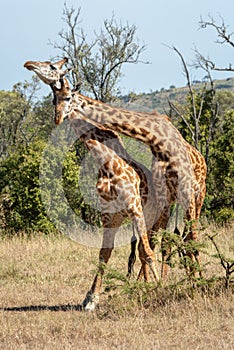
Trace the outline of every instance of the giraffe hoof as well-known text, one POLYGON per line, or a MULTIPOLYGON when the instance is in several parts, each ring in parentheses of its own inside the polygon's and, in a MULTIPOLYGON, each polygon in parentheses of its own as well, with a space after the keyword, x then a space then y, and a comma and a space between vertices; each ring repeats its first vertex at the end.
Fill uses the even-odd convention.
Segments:
POLYGON ((89 291, 86 296, 82 304, 82 307, 84 311, 86 311, 90 312, 94 311, 99 302, 99 296, 94 294, 93 294, 89 291))

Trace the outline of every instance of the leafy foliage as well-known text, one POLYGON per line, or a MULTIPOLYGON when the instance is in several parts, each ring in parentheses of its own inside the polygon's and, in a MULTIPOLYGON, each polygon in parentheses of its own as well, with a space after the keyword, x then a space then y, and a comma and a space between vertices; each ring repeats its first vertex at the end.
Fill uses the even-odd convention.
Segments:
MULTIPOLYGON (((100 213, 86 202, 80 187, 80 173, 83 160, 86 156, 86 152, 82 144, 77 141, 72 149, 69 149, 63 161, 61 178, 53 177, 49 168, 42 168, 42 156, 54 127, 52 99, 50 95, 38 99, 39 81, 34 76, 32 81, 15 84, 11 92, 0 91, 0 157, 1 161, 0 178, 0 214, 1 226, 16 231, 21 229, 28 230, 35 229, 47 232, 54 229, 52 224, 46 216, 46 211, 42 204, 39 174, 44 174, 46 179, 50 179, 49 191, 44 194, 49 202, 52 194, 55 201, 60 187, 65 194, 65 199, 73 211, 85 222, 100 226, 100 213)), ((224 90, 217 90, 222 84, 231 85, 231 80, 213 84, 209 69, 215 69, 214 65, 200 55, 197 66, 206 70, 206 80, 199 84, 191 82, 184 60, 184 67, 190 84, 182 91, 171 86, 169 92, 175 101, 175 106, 182 111, 183 119, 171 118, 188 142, 195 144, 205 157, 208 165, 207 192, 204 208, 204 214, 222 224, 230 222, 234 217, 234 187, 233 178, 234 166, 233 162, 234 92, 224 90)), ((104 101, 113 100, 119 94, 117 86, 124 63, 137 63, 145 45, 140 45, 136 37, 136 27, 116 21, 114 17, 105 21, 102 29, 96 34, 93 42, 88 42, 85 34, 80 25, 80 10, 70 9, 64 4, 64 21, 67 27, 58 34, 62 42, 53 45, 69 58, 73 69, 72 74, 73 85, 80 80, 84 81, 83 90, 104 101)), ((123 138, 125 145, 134 158, 150 167, 151 155, 149 150, 129 139, 123 138)), ((60 206, 54 206, 53 217, 65 217, 67 209, 63 202, 60 206)), ((132 102, 142 98, 142 109, 146 109, 147 96, 130 94, 128 100, 132 102)), ((51 158, 51 166, 55 166, 57 158, 61 157, 59 148, 50 150, 51 158)), ((162 92, 154 92, 152 106, 163 97, 169 99, 163 88, 162 92)), ((208 26, 218 30, 222 27, 226 33, 226 25, 217 26, 213 20, 203 23, 204 28, 208 26)), ((89 190, 90 178, 88 173, 86 184, 89 190)))
POLYGON ((212 199, 211 198, 210 207, 215 215, 215 219, 220 223, 224 223, 230 221, 234 218, 234 164, 233 153, 234 155, 234 137, 233 133, 234 127, 234 110, 231 111, 227 111, 223 119, 219 129, 216 133, 216 135, 213 141, 213 146, 211 152, 211 167, 208 180, 208 193, 212 199))
POLYGON ((26 107, 26 100, 18 93, 20 92, 14 91, 10 92, 0 91, 0 158, 8 154, 11 148, 15 146, 17 142, 22 142, 22 135, 20 131, 20 128, 22 124, 24 110, 26 107))
POLYGON ((38 175, 40 163, 40 157, 42 150, 45 145, 42 141, 32 143, 29 147, 22 146, 18 148, 18 152, 13 153, 1 162, 0 179, 1 200, 3 211, 5 228, 16 232, 20 230, 24 230, 28 232, 35 229, 48 232, 52 229, 52 225, 47 218, 42 204, 40 196, 39 179, 38 175))
MULTIPOLYGON (((234 171, 233 160, 234 148, 233 150, 234 110, 229 109, 234 96, 233 92, 220 91, 213 100, 213 91, 206 90, 205 96, 203 91, 198 91, 194 92, 195 107, 200 108, 201 102, 201 98, 203 99, 202 106, 202 112, 199 119, 199 136, 198 141, 199 149, 206 159, 208 169, 207 180, 207 193, 203 210, 210 217, 221 224, 231 221, 234 217, 234 199, 233 195, 234 189, 234 183, 233 179, 234 171), (214 117, 212 110, 214 104, 220 106, 218 114, 214 117)), ((177 122, 177 126, 185 138, 189 143, 193 142, 190 131, 195 129, 194 120, 191 116, 192 103, 189 95, 187 101, 187 105, 179 107, 184 110, 183 118, 177 122)))

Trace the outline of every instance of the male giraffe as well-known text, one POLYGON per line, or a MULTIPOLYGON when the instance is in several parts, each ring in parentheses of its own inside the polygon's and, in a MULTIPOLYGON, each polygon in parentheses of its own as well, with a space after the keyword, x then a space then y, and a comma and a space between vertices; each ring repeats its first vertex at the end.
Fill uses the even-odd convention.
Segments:
MULTIPOLYGON (((146 262, 148 262, 152 270, 155 279, 159 280, 154 265, 154 255, 150 248, 146 232, 149 232, 155 221, 155 196, 152 184, 151 174, 147 168, 133 160, 123 147, 122 142, 118 135, 113 130, 108 130, 102 126, 98 127, 84 120, 75 119, 70 122, 79 139, 83 141, 91 153, 99 167, 99 172, 97 186, 100 202, 100 206, 104 230, 102 247, 100 252, 99 261, 99 269, 91 288, 86 297, 83 303, 83 307, 87 310, 93 310, 98 302, 103 272, 103 263, 107 263, 114 245, 114 240, 116 232, 125 218, 130 217, 140 238, 139 251, 139 255, 142 263, 145 280, 149 280, 148 271, 146 267, 146 262), (143 216, 142 205, 144 208, 144 214, 143 216)), ((56 84, 52 86, 54 97, 55 111, 62 106, 67 99, 68 92, 71 93, 66 77, 57 84, 60 85, 60 89, 56 88, 56 84)), ((48 82, 41 72, 39 76, 48 82)), ((28 68, 31 67, 29 63, 24 65, 28 68)))
MULTIPOLYGON (((155 213, 155 219, 152 232, 157 232, 159 228, 166 228, 170 214, 170 206, 175 200, 175 189, 173 186, 177 180, 178 175, 173 173, 174 177, 167 181, 167 176, 166 172, 168 167, 169 171, 167 172, 170 174, 171 165, 170 167, 164 157, 168 157, 168 155, 162 155, 162 160, 160 153, 157 159, 153 157, 152 169, 154 184, 154 188, 156 193, 157 209, 155 213), (166 185, 167 187, 167 192, 165 193, 166 185)), ((179 135, 187 151, 190 154, 189 163, 184 165, 190 166, 192 160, 194 166, 192 175, 192 179, 189 179, 188 186, 192 184, 191 194, 190 192, 191 199, 186 197, 189 193, 183 187, 179 189, 182 193, 178 193, 181 205, 191 205, 187 211, 187 219, 191 220, 196 219, 198 221, 205 194, 205 183, 206 167, 204 159, 201 154, 184 140, 180 134, 179 135), (204 168, 204 176, 203 178, 200 167, 201 163, 204 168), (182 192, 185 191, 185 195, 182 192), (190 199, 192 203, 192 207, 191 204, 190 199)), ((75 120, 79 119, 89 121, 90 119, 92 123, 96 123, 99 121, 97 116, 93 118, 86 118, 77 111, 77 107, 79 111, 80 98, 89 103, 96 102, 96 101, 83 96, 77 92, 72 92, 69 88, 61 94, 59 99, 60 103, 57 104, 55 111, 55 122, 58 124, 66 118, 75 120)), ((162 279, 166 277, 168 270, 167 260, 170 254, 170 248, 165 248, 164 242, 162 242, 162 279)), ((197 222, 193 222, 191 225, 191 231, 185 237, 185 241, 197 239, 197 233, 194 229, 196 228, 197 222)), ((198 263, 198 255, 189 252, 185 253, 192 259, 192 263, 196 259, 198 263)), ((149 235, 151 239, 150 241, 150 245, 153 250, 155 246, 153 235, 149 235)), ((169 119, 165 116, 160 116, 165 120, 172 125, 169 119)), ((186 181, 181 176, 182 185, 187 185, 186 181)), ((105 126, 111 128, 111 124, 104 122, 105 126)), ((146 275, 147 266, 145 266, 144 274, 146 275)), ((61 78, 60 83, 65 79, 67 78, 61 78)), ((105 105, 98 101, 100 106, 105 105)), ((194 267, 190 268, 194 273, 194 267)), ((182 159, 186 159, 185 154, 182 159)), ((185 232, 188 230, 185 227, 185 232)), ((202 275, 201 270, 199 275, 202 275)), ((189 167, 188 172, 191 170, 189 167)))
MULTIPOLYGON (((162 206, 164 214, 161 226, 165 225, 169 216, 169 210, 172 203, 176 201, 180 203, 185 211, 187 220, 192 222, 189 233, 186 237, 186 240, 197 240, 197 220, 199 217, 205 194, 206 165, 204 159, 198 151, 188 144, 166 116, 155 113, 151 114, 119 109, 86 97, 74 92, 70 97, 70 101, 66 101, 66 108, 58 113, 55 121, 58 125, 66 118, 78 118, 103 125, 109 128, 123 133, 129 136, 142 141, 149 145, 154 156, 152 167, 152 174, 156 192, 157 208, 159 203, 162 206), (157 186, 159 173, 164 174, 164 181, 157 186)), ((25 67, 33 70, 48 77, 53 69, 50 64, 39 62, 26 62, 25 67)), ((193 261, 198 260, 198 255, 191 252, 187 252, 193 261)), ((162 275, 166 274, 165 264, 163 264, 162 275)), ((163 261, 166 260, 167 252, 163 252, 163 261)), ((161 207, 156 217, 159 218, 161 211, 161 207)), ((59 67, 61 71, 64 61, 59 67)), ((48 78, 47 83, 53 82, 48 78)))
MULTIPOLYGON (((55 119, 56 124, 60 124, 65 118, 78 118, 102 125, 113 130, 118 131, 126 135, 144 142, 149 145, 154 156, 151 169, 156 196, 157 208, 160 203, 160 209, 156 215, 158 227, 165 228, 170 216, 170 208, 172 204, 176 202, 181 205, 185 213, 189 226, 185 227, 185 232, 189 231, 185 237, 185 241, 194 240, 198 240, 198 221, 204 200, 206 189, 205 181, 206 177, 206 165, 203 156, 194 148, 185 141, 182 136, 172 123, 168 117, 156 113, 143 113, 115 108, 111 106, 84 96, 75 91, 70 97, 70 101, 66 99, 63 109, 59 110, 55 119), (159 178, 166 180, 159 182, 159 178), (159 217, 162 212, 163 216, 159 217)), ((192 262, 190 270, 193 274, 195 272, 194 263, 199 263, 198 252, 189 251, 185 252, 192 262)), ((166 262, 169 251, 163 251, 162 277, 166 276, 168 265, 163 263, 166 262)))

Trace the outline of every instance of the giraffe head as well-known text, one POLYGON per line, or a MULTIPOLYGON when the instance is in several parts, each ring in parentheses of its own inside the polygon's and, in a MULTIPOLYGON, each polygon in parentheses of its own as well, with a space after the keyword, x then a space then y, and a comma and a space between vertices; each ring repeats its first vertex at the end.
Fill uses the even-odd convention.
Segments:
POLYGON ((49 61, 42 62, 38 61, 27 61, 24 65, 24 67, 35 72, 40 79, 45 83, 49 85, 52 89, 54 97, 53 103, 55 106, 55 124, 61 124, 63 120, 67 118, 72 109, 72 97, 73 91, 70 89, 68 81, 65 77, 69 70, 70 69, 63 70, 63 65, 68 62, 67 57, 57 62, 53 63, 49 61))
POLYGON ((71 114, 73 110, 73 97, 74 93, 73 92, 70 88, 68 81, 65 77, 61 77, 59 80, 60 84, 60 88, 57 87, 56 84, 51 84, 51 87, 53 91, 54 97, 53 103, 55 106, 55 123, 58 125, 62 123, 64 119, 68 118, 71 114))
POLYGON ((62 69, 64 64, 67 63, 68 59, 67 58, 63 58, 63 59, 54 63, 52 63, 49 61, 42 62, 38 61, 27 61, 24 65, 24 67, 35 72, 40 79, 46 84, 50 85, 51 84, 58 88, 61 86, 60 83, 60 78, 64 76, 68 73, 69 69, 64 70, 62 69))

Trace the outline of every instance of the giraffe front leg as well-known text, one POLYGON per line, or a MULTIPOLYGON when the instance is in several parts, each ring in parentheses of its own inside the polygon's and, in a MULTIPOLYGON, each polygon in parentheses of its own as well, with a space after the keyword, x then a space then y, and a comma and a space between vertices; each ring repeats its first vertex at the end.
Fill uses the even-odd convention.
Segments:
POLYGON ((99 302, 100 290, 101 289, 103 276, 106 264, 108 263, 112 251, 114 247, 114 243, 115 235, 122 222, 123 219, 121 215, 115 214, 113 215, 109 214, 102 216, 102 220, 104 228, 103 235, 102 247, 99 254, 99 264, 97 272, 90 290, 88 292, 82 304, 83 309, 86 311, 94 311, 99 302))
POLYGON ((99 258, 99 263, 98 270, 95 277, 92 285, 91 288, 86 295, 86 296, 82 304, 83 309, 86 311, 94 311, 94 310, 99 303, 99 298, 103 275, 104 273, 105 266, 108 262, 111 255, 111 253, 113 249, 113 247, 108 248, 104 248, 102 247, 100 251, 99 258))
POLYGON ((202 272, 200 267, 201 265, 200 261, 199 252, 197 248, 191 246, 191 242, 192 243, 197 241, 197 233, 195 225, 188 223, 190 224, 186 224, 186 229, 187 231, 184 238, 185 248, 182 254, 185 259, 185 266, 188 276, 191 276, 196 277, 197 275, 198 270, 199 272, 199 276, 202 277, 202 272), (185 247, 187 243, 188 247, 185 247))
POLYGON ((83 309, 86 311, 94 311, 94 310, 99 303, 99 299, 100 291, 101 288, 105 265, 107 264, 112 252, 113 248, 101 248, 99 256, 99 262, 98 271, 95 277, 91 288, 86 295, 86 296, 82 304, 83 309))

